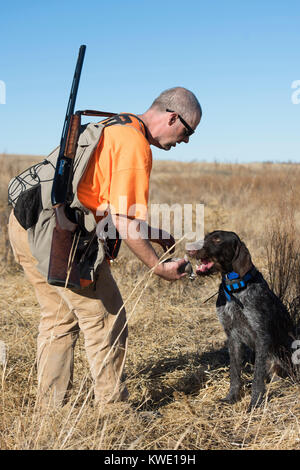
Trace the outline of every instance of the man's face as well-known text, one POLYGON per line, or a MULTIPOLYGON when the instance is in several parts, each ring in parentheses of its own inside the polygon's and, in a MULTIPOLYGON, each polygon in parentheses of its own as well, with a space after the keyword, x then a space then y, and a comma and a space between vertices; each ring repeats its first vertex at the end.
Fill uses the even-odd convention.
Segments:
MULTIPOLYGON (((161 134, 157 140, 159 145, 157 146, 165 150, 169 150, 182 142, 188 143, 190 138, 189 131, 185 125, 181 121, 178 116, 177 112, 166 112, 164 118, 161 134)), ((189 127, 195 130, 200 121, 200 116, 194 116, 189 118, 189 122, 186 121, 189 127)))

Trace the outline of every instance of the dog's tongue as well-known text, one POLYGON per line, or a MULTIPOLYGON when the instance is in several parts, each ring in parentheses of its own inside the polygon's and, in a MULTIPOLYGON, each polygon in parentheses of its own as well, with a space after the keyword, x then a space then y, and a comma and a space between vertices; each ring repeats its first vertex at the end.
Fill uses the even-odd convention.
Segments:
POLYGON ((196 273, 198 274, 205 273, 211 269, 214 264, 214 263, 205 259, 202 259, 201 261, 201 265, 197 266, 196 269, 196 273))

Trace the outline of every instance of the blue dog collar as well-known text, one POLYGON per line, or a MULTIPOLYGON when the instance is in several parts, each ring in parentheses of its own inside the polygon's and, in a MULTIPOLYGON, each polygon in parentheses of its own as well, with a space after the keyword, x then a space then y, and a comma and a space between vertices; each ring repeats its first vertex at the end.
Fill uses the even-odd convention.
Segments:
POLYGON ((232 301, 232 294, 237 291, 241 291, 247 287, 247 283, 254 277, 257 272, 256 268, 254 266, 252 269, 241 278, 240 278, 238 273, 234 272, 231 272, 224 275, 222 279, 222 283, 225 295, 228 301, 232 301))

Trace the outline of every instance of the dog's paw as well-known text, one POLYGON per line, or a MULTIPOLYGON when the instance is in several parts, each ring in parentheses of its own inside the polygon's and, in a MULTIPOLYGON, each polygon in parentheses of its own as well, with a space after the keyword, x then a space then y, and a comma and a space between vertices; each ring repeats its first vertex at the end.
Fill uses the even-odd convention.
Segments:
POLYGON ((223 398, 219 400, 222 403, 233 404, 240 400, 240 393, 238 392, 239 393, 234 392, 236 393, 229 392, 226 397, 223 398))
POLYGON ((262 404, 264 400, 264 394, 260 394, 251 397, 251 401, 249 406, 247 410, 247 412, 250 412, 256 408, 259 408, 262 404))

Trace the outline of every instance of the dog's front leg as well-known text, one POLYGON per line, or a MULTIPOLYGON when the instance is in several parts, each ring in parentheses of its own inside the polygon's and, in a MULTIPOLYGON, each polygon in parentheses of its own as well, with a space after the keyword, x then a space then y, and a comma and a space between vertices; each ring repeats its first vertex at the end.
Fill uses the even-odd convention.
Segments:
POLYGON ((256 406, 260 406, 263 400, 265 392, 265 380, 267 376, 267 369, 266 365, 267 363, 268 349, 268 345, 266 341, 262 339, 256 342, 255 353, 254 377, 252 384, 252 391, 251 400, 250 404, 249 409, 250 410, 256 406))
POLYGON ((228 338, 228 346, 230 358, 230 387, 229 392, 225 398, 220 401, 230 403, 234 403, 240 399, 241 385, 241 375, 242 353, 242 344, 237 338, 233 338, 231 334, 228 338))

